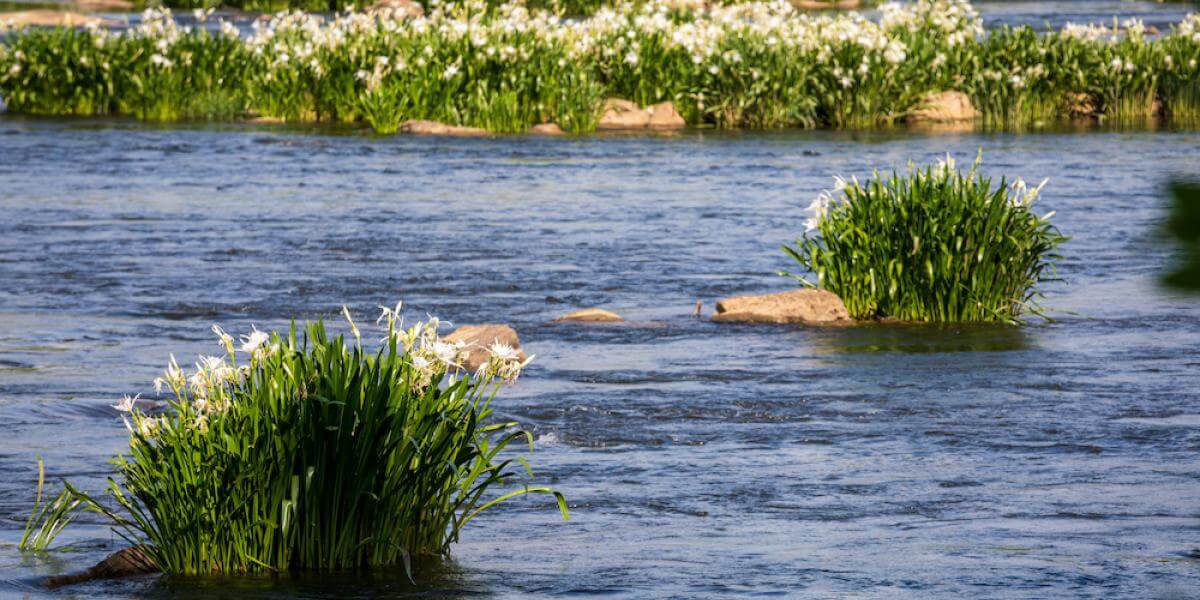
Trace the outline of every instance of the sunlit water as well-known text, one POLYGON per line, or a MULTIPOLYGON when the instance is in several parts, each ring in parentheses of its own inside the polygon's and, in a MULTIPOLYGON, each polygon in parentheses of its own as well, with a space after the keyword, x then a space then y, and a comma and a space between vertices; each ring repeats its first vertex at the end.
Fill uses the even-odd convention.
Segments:
POLYGON ((216 321, 232 331, 285 326, 288 318, 334 317, 344 302, 369 321, 377 305, 405 299, 411 318, 433 313, 456 323, 511 322, 536 360, 522 380, 497 399, 498 412, 536 432, 536 474, 568 495, 574 520, 564 524, 543 498, 516 502, 477 520, 454 549, 454 564, 422 567, 415 587, 400 573, 168 583, 154 578, 90 584, 63 593, 77 597, 371 597, 437 590, 447 595, 667 597, 795 596, 912 597, 1194 597, 1200 583, 1200 299, 1162 291, 1155 280, 1173 254, 1157 235, 1166 204, 1161 187, 1171 176, 1200 172, 1200 133, 956 135, 809 133, 644 137, 433 139, 232 126, 159 128, 120 121, 38 121, 0 120, 0 596, 37 595, 37 577, 87 566, 121 545, 95 518, 67 532, 68 551, 26 558, 14 548, 32 499, 36 456, 43 455, 51 475, 97 491, 128 436, 110 403, 126 392, 154 396, 149 384, 171 352, 182 358, 218 351, 208 327, 216 321), (698 298, 708 314, 719 297, 789 288, 777 271, 793 267, 777 248, 800 232, 803 208, 832 178, 932 160, 950 150, 966 163, 982 147, 987 172, 1050 181, 1039 205, 1071 236, 1058 272, 1070 283, 1047 285, 1047 305, 1059 320, 1025 327, 869 327, 832 329, 718 325, 689 316, 698 298), (594 304, 618 311, 630 324, 589 326, 548 323, 558 314, 594 304))

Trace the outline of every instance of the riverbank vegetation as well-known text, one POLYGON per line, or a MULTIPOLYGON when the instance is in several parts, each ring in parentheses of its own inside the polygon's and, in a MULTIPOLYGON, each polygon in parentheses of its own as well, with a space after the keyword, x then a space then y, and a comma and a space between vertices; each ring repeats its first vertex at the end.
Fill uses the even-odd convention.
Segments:
POLYGON ((111 517, 121 535, 147 552, 161 570, 171 575, 297 570, 331 570, 386 565, 409 565, 412 556, 445 554, 471 519, 500 502, 530 493, 553 494, 565 519, 568 513, 562 495, 547 487, 521 485, 501 493, 492 492, 530 468, 523 458, 500 456, 510 443, 533 440, 513 423, 492 422, 490 403, 500 382, 515 381, 525 363, 514 349, 498 344, 489 347, 490 359, 472 374, 459 369, 469 347, 438 338, 436 319, 403 330, 396 309, 385 310, 386 336, 377 352, 364 349, 358 327, 351 320, 352 339, 330 336, 321 322, 282 335, 251 331, 240 342, 214 326, 225 355, 201 358, 190 375, 173 360, 155 386, 169 395, 168 408, 149 411, 135 398, 118 403, 130 432, 129 453, 114 459, 117 472, 108 489, 115 511, 68 485, 59 497, 34 510, 22 547, 43 548, 78 509, 92 509, 111 517))
POLYGON ((1025 27, 985 30, 970 4, 961 0, 921 0, 913 4, 884 4, 876 21, 854 14, 808 14, 782 1, 697 8, 654 2, 603 7, 585 19, 566 19, 516 3, 491 6, 483 2, 439 5, 417 19, 402 12, 344 13, 331 18, 296 12, 279 13, 246 36, 233 25, 182 27, 165 11, 149 11, 141 25, 121 33, 97 29, 27 29, 11 32, 0 47, 0 94, 12 112, 54 115, 120 114, 155 120, 266 117, 294 122, 362 122, 381 133, 392 133, 407 119, 423 119, 517 133, 541 122, 554 122, 573 132, 594 130, 606 97, 624 98, 643 106, 672 101, 689 124, 722 127, 865 127, 897 123, 915 112, 929 93, 948 90, 963 91, 978 109, 985 127, 1022 128, 1077 118, 1133 125, 1160 118, 1185 127, 1200 126, 1200 16, 1195 14, 1158 36, 1133 19, 1118 26, 1072 26, 1044 34, 1025 27))
POLYGON ((837 190, 824 193, 809 207, 812 213, 803 236, 784 251, 802 265, 811 279, 800 277, 808 285, 830 290, 840 296, 853 319, 891 318, 924 322, 1017 322, 1024 311, 1036 310, 1037 284, 1054 277, 1055 249, 1066 240, 1050 222, 1051 213, 1039 216, 1031 208, 1042 186, 1030 187, 1020 180, 996 182, 978 172, 979 160, 965 173, 957 170, 950 156, 937 165, 921 169, 910 165, 908 173, 876 174, 867 182, 838 180, 837 190))

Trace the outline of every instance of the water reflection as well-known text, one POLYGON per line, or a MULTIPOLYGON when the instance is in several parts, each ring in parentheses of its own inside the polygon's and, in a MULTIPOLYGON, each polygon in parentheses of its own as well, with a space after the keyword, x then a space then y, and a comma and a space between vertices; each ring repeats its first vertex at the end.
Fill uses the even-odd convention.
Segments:
POLYGON ((852 326, 823 328, 812 333, 809 338, 819 351, 829 353, 899 352, 906 353, 997 352, 1027 350, 1032 347, 1033 337, 1027 328, 1001 324, 902 324, 872 323, 852 326))

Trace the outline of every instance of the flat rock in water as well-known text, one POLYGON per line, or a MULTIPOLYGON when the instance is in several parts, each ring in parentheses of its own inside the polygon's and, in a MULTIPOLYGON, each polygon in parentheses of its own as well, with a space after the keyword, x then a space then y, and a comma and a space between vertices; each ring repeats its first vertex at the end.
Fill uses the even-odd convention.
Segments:
POLYGON ((711 319, 715 322, 796 324, 846 324, 852 321, 841 299, 835 294, 826 290, 808 289, 798 289, 772 294, 734 297, 721 300, 716 305, 716 312, 711 319))
POLYGON ((0 13, 0 22, 7 23, 14 27, 29 26, 60 27, 111 26, 119 24, 115 21, 68 11, 42 10, 35 10, 16 12, 6 12, 0 13))
POLYGON ((557 124, 552 122, 533 125, 528 131, 529 134, 548 136, 560 136, 565 135, 565 131, 557 124))
POLYGON ((85 571, 67 575, 47 577, 41 581, 42 585, 50 590, 68 585, 72 585, 94 580, 120 578, 160 572, 152 557, 140 545, 120 550, 110 555, 98 564, 85 571))
POLYGON ((623 318, 615 313, 602 309, 593 307, 575 311, 559 317, 555 319, 555 322, 624 322, 623 318))
POLYGON ((975 120, 979 116, 970 99, 966 94, 956 91, 947 91, 927 95, 909 115, 907 121, 916 123, 927 122, 945 123, 975 120))
POLYGON ((487 129, 449 125, 433 121, 423 120, 410 120, 403 123, 400 128, 400 132, 416 135, 435 135, 465 137, 486 137, 492 135, 487 129))
POLYGON ((516 331, 510 326, 503 324, 464 325, 441 339, 452 343, 463 342, 467 345, 468 353, 463 365, 466 370, 474 371, 489 360, 491 354, 488 347, 496 343, 508 345, 518 350, 520 359, 524 361, 525 355, 521 349, 520 341, 516 331))

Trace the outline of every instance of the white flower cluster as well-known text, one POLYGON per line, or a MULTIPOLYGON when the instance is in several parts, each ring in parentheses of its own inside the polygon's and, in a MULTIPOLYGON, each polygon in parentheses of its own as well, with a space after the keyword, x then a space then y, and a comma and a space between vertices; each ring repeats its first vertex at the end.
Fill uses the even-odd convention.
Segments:
POLYGON ((423 390, 442 375, 466 371, 464 365, 473 350, 487 352, 489 359, 478 367, 474 375, 482 385, 498 379, 510 383, 516 381, 522 370, 533 358, 523 359, 520 351, 504 343, 496 342, 486 346, 475 348, 463 341, 450 342, 441 338, 438 333, 441 324, 440 320, 433 316, 407 329, 402 328, 401 304, 397 304, 395 308, 381 307, 382 311, 377 323, 385 322, 389 336, 394 337, 403 349, 412 369, 410 384, 414 389, 423 390))

